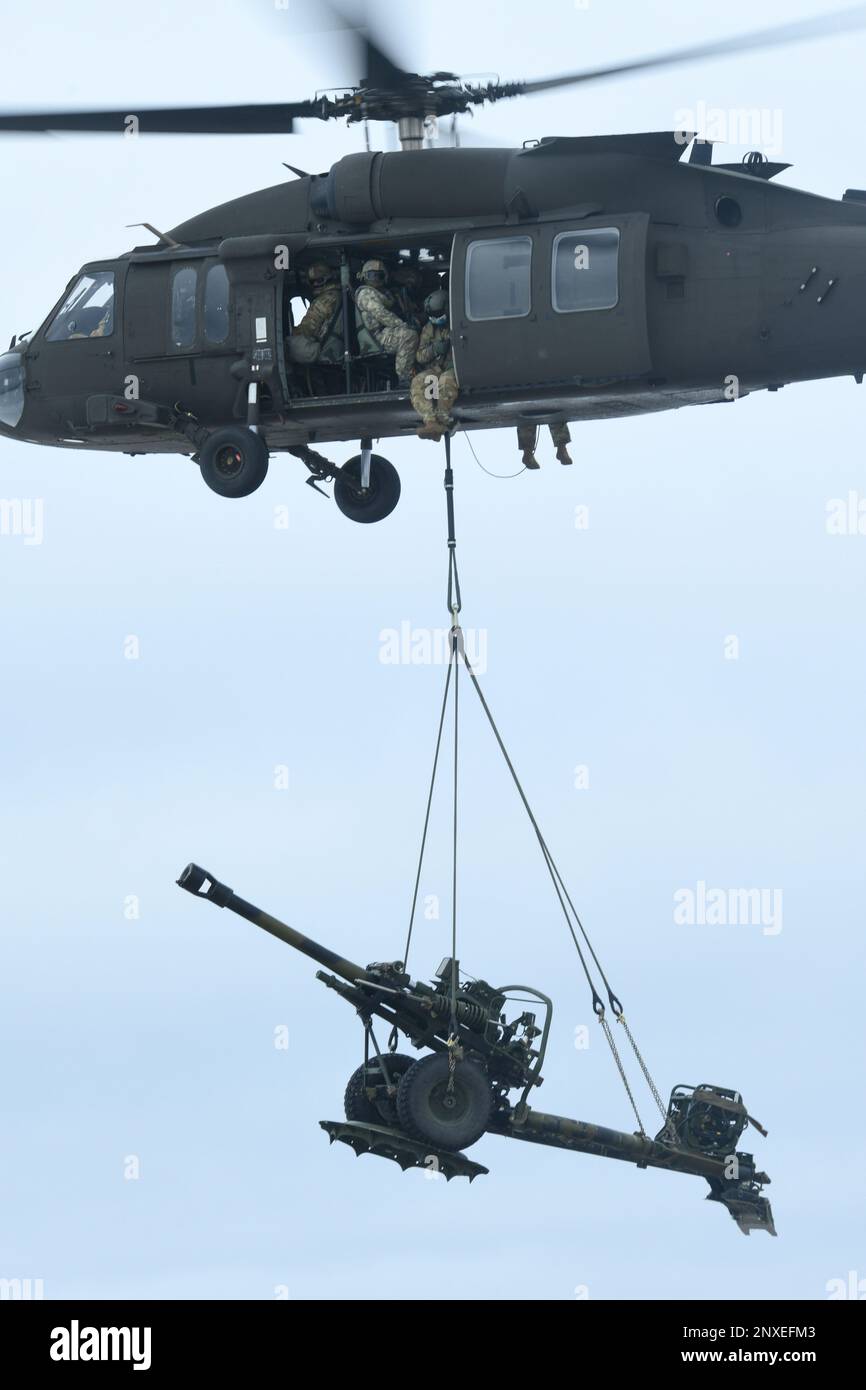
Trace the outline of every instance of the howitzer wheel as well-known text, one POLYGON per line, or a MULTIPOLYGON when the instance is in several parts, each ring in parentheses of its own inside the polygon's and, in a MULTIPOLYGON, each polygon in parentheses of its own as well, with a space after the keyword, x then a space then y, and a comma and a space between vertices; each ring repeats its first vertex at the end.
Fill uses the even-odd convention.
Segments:
POLYGON ((406 1132, 445 1150, 463 1150, 476 1142, 486 1130, 491 1117, 493 1100, 489 1081, 483 1069, 476 1063, 468 1059, 457 1062, 453 1074, 453 1086, 448 1054, 436 1053, 415 1061, 402 1080, 397 1094, 397 1112, 400 1125, 406 1132))
MULTIPOLYGON (((378 1059, 374 1057, 367 1064, 360 1067, 352 1074, 347 1085, 344 1098, 344 1109, 347 1120, 368 1124, 394 1126, 398 1124, 396 1094, 389 1097, 378 1059), (374 1087, 377 1095, 373 1101, 367 1093, 374 1087)), ((397 1089, 402 1078, 415 1063, 415 1058, 395 1053, 385 1055, 385 1064, 391 1084, 397 1089)))

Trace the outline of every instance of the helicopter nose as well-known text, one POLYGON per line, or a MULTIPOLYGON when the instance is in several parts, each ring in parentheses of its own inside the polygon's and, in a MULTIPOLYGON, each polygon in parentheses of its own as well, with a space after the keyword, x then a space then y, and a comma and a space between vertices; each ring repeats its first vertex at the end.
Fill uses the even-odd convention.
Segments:
POLYGON ((25 369, 23 353, 9 352, 0 356, 0 426, 11 431, 17 427, 23 414, 24 406, 24 391, 25 369))

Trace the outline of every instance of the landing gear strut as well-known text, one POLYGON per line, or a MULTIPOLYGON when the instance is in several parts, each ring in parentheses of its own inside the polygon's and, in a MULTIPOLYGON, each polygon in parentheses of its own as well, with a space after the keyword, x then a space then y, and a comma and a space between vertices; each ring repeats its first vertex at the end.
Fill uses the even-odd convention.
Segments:
POLYGON ((364 437, 361 441, 361 453, 349 459, 342 468, 331 463, 327 458, 306 446, 293 447, 288 450, 290 454, 301 459, 311 472, 307 484, 321 492, 320 483, 331 479, 335 481, 334 498, 339 510, 351 520, 366 524, 379 521, 390 515, 399 501, 401 490, 399 475, 393 465, 385 457, 372 453, 372 440, 364 437))
POLYGON ((394 510, 400 498, 401 486, 398 472, 388 460, 365 449, 361 454, 350 459, 340 471, 335 483, 334 498, 339 509, 347 518, 360 523, 370 523, 382 520, 394 510))

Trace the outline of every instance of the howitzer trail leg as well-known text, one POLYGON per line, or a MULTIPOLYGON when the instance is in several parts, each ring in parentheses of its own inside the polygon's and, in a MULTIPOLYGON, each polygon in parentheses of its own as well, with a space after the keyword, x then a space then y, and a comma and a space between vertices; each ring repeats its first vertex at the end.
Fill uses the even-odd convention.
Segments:
POLYGON ((396 1130, 376 1125, 344 1121, 320 1121, 320 1125, 329 1136, 331 1143, 338 1141, 353 1149, 357 1157, 368 1152, 390 1159, 398 1164, 403 1171, 415 1167, 435 1175, 442 1174, 448 1181, 457 1176, 466 1176, 472 1182, 476 1176, 488 1174, 489 1169, 467 1158, 463 1153, 438 1150, 424 1142, 415 1140, 396 1130))

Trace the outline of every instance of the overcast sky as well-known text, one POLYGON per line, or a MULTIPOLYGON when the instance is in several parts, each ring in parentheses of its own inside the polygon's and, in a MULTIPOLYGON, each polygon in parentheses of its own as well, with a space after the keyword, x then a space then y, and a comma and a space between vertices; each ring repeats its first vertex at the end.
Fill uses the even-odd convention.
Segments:
MULTIPOLYGON (((737 1087, 770 1136, 748 1138, 769 1174, 779 1237, 743 1236, 698 1180, 486 1137, 470 1153, 492 1171, 474 1184, 438 1181, 328 1144, 317 1120, 341 1116, 343 1087, 362 1055, 354 1014, 314 980, 315 966, 240 920, 181 895, 173 879, 193 857, 248 898, 363 963, 402 951, 443 670, 380 660, 386 630, 445 624, 444 513, 439 450, 408 440, 386 445, 404 480, 401 506, 382 526, 355 527, 306 486, 301 464, 278 456, 261 491, 236 504, 210 494, 188 460, 63 453, 0 441, 0 498, 42 504, 43 538, 0 534, 0 815, 1 1277, 43 1279, 46 1296, 441 1299, 825 1298, 829 1280, 866 1277, 863 1206, 864 706, 863 622, 866 536, 827 535, 827 503, 864 494, 863 390, 842 379, 665 416, 574 426, 574 469, 561 469, 542 439, 542 471, 499 481, 481 472, 463 438, 454 445, 465 625, 487 636, 485 688, 544 828, 663 1094, 680 1081, 737 1087), (698 885, 782 891, 781 928, 677 924, 674 894, 698 885)), ((37 327, 79 265, 142 239, 128 224, 175 225, 199 210, 282 179, 282 160, 316 171, 363 144, 360 130, 309 123, 294 137, 257 139, 6 138, 0 144, 0 329, 7 336, 37 327)), ((124 106, 296 99, 356 77, 340 36, 283 38, 268 3, 3 3, 2 104, 124 106)), ((466 969, 495 981, 518 978, 555 996, 556 1014, 539 1108, 629 1130, 634 1121, 597 1027, 536 848, 482 722, 466 708, 460 950, 466 969)), ((475 120, 504 145, 546 135, 669 129, 687 112, 759 113, 794 184, 831 196, 866 183, 861 127, 866 34, 502 105, 475 120)), ((441 4, 381 7, 407 67, 528 77, 606 62, 812 13, 818 5, 612 0, 441 4)), ((423 894, 441 897, 441 919, 419 923, 411 968, 425 979, 448 949, 447 806, 438 801, 423 894)), ((518 466, 512 431, 475 436, 480 463, 505 476, 518 466)))

